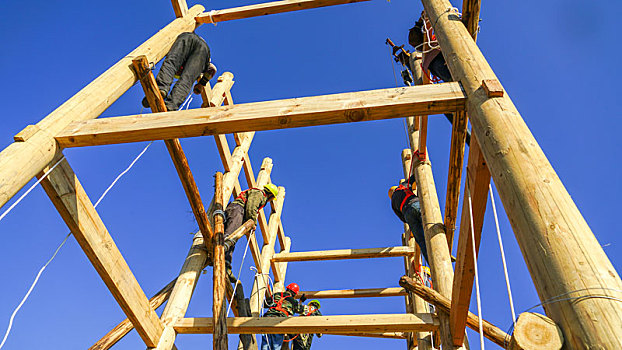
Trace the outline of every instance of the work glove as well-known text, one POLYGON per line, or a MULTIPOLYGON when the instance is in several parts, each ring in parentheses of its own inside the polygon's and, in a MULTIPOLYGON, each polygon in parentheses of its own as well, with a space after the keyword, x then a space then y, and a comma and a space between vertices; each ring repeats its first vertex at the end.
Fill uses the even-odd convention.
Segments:
POLYGON ((307 299, 305 294, 303 294, 300 298, 300 302, 305 302, 307 299))

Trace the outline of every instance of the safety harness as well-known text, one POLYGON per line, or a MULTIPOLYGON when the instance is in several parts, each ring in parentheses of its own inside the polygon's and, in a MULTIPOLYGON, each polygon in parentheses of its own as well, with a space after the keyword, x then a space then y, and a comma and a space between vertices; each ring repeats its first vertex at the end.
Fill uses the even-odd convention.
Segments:
POLYGON ((402 211, 404 206, 409 198, 413 196, 415 196, 415 194, 409 186, 405 186, 402 184, 400 184, 396 189, 396 191, 401 190, 403 190, 406 194, 405 198, 403 200, 400 205, 400 211, 402 211))
POLYGON ((284 296, 284 292, 282 292, 281 291, 279 300, 277 301, 275 306, 269 308, 275 310, 280 311, 284 313, 289 317, 290 315, 288 311, 286 309, 282 308, 283 301, 285 300, 284 296))
MULTIPOLYGON (((311 310, 302 316, 309 316, 314 313, 317 309, 314 307, 309 307, 309 310, 311 310)), ((290 342, 297 338, 301 334, 296 334, 294 337, 290 338, 288 338, 284 339, 284 342, 290 342)), ((288 334, 287 336, 289 336, 288 334)))
MULTIPOLYGON (((262 194, 267 198, 267 197, 264 191, 260 189, 256 188, 249 188, 249 189, 242 191, 236 198, 236 200, 241 198, 245 205, 247 202, 248 197, 246 196, 246 192, 252 189, 261 191, 262 194)), ((267 202, 265 203, 258 208, 261 209, 265 206, 267 202)))

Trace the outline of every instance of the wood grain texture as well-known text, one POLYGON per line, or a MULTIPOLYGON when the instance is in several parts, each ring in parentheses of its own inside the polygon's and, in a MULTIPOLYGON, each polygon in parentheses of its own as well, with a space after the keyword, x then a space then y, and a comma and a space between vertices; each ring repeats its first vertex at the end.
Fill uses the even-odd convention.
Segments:
MULTIPOLYGON (((240 317, 227 319, 227 328, 231 334, 254 334, 319 333, 341 332, 355 334, 353 333, 420 331, 430 331, 438 328, 438 320, 434 315, 427 313, 421 314, 389 314, 322 316, 296 317, 240 317)), ((178 321, 175 326, 175 330, 181 334, 209 334, 213 332, 211 318, 186 318, 178 321)))
POLYGON ((475 274, 474 264, 477 259, 473 254, 473 244, 475 244, 475 251, 479 251, 482 230, 486 208, 491 175, 481 152, 477 138, 473 137, 471 142, 467 167, 467 182, 464 194, 458 246, 456 257, 455 270, 452 292, 452 308, 450 314, 450 323, 455 346, 463 342, 465 329, 472 293, 475 274), (469 206, 469 193, 472 210, 472 226, 471 224, 471 212, 469 206), (472 227, 475 239, 473 243, 471 228, 472 227))
POLYGON ((71 147, 190 137, 250 131, 271 130, 388 119, 413 115, 447 113, 463 109, 465 100, 459 83, 444 83, 424 86, 396 88, 329 95, 250 103, 227 106, 160 113, 151 115, 140 115, 109 118, 73 123, 55 138, 64 147, 71 147))
POLYGON ((333 250, 313 251, 301 252, 281 253, 275 254, 272 260, 276 262, 293 261, 313 261, 332 260, 355 259, 381 258, 388 257, 393 257, 412 256, 416 252, 410 247, 398 246, 396 247, 370 248, 362 249, 351 249, 333 250))
MULTIPOLYGON (((443 296, 433 289, 416 282, 410 277, 405 276, 400 279, 399 284, 406 289, 411 291, 438 308, 445 314, 449 314, 451 306, 451 300, 443 296)), ((502 330, 485 320, 482 320, 484 336, 503 348, 505 349, 510 339, 510 336, 502 330)), ((479 332, 479 319, 475 314, 468 312, 467 325, 472 329, 479 332)))
MULTIPOLYGON (((40 183, 92 264, 124 312, 131 321, 141 338, 148 347, 156 346, 164 328, 157 315, 151 307, 147 298, 116 245, 72 169, 65 159, 40 183)), ((37 175, 41 177, 47 168, 37 175)))
MULTIPOLYGON (((213 347, 214 350, 228 350, 228 341, 226 317, 227 307, 225 300, 226 289, 229 282, 226 275, 225 262, 224 235, 224 224, 225 218, 224 213, 214 215, 213 258, 213 301, 212 305, 213 347)), ((223 199, 223 173, 217 172, 215 176, 215 190, 214 199, 216 211, 224 211, 223 199)))
POLYGON ((248 18, 288 12, 323 7, 359 2, 369 0, 285 0, 281 1, 277 1, 257 4, 227 9, 216 10, 201 14, 196 17, 197 23, 214 23, 248 18))
MULTIPOLYGON (((481 85, 482 80, 489 79, 499 80, 457 15, 446 10, 452 6, 448 0, 423 0, 425 11, 434 25, 436 37, 442 48, 444 56, 454 79, 462 84, 468 96, 467 110, 472 126, 472 132, 478 140, 487 163, 540 298, 544 301, 559 295, 586 296, 592 294, 603 294, 620 298, 620 294, 609 289, 622 290, 622 280, 558 176, 530 131, 507 93, 502 97, 489 98, 481 85)), ((565 334, 567 349, 582 349, 590 346, 615 349, 622 348, 622 302, 605 298, 585 297, 579 302, 569 300, 548 304, 545 308, 547 315, 557 323, 565 334)))
POLYGON ((448 243, 448 247, 451 253, 453 246, 453 242, 459 203, 460 193, 460 189, 462 174, 464 163, 464 157, 466 138, 468 127, 468 118, 464 110, 454 114, 452 129, 447 187, 445 206, 444 222, 445 226, 448 243))
POLYGON ((179 18, 185 16, 188 12, 188 8, 186 0, 171 0, 175 15, 179 18))
POLYGON ((383 297, 387 297, 404 296, 409 295, 405 289, 398 287, 394 287, 392 288, 378 288, 356 289, 330 290, 316 291, 299 291, 298 296, 305 295, 307 299, 328 299, 351 298, 383 297))

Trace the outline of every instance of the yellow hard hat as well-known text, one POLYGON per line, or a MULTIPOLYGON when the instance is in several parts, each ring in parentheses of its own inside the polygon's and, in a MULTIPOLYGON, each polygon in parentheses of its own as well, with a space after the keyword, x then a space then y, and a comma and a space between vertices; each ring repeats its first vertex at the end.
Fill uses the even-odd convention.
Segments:
POLYGON ((266 190, 270 193, 276 198, 278 194, 278 187, 275 185, 271 183, 264 185, 264 190, 266 190))
POLYGON ((394 192, 397 188, 399 186, 393 186, 389 188, 388 194, 389 198, 391 198, 394 192))

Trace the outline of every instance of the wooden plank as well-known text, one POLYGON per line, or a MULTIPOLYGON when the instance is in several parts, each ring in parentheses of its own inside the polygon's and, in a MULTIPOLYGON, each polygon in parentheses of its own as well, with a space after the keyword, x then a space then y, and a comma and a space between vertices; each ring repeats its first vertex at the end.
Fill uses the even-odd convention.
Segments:
POLYGON ((475 238, 475 245, 476 253, 479 249, 480 241, 486 208, 491 175, 481 152, 477 138, 473 137, 470 144, 467 171, 467 180, 466 189, 464 194, 456 262, 452 293, 452 304, 450 316, 450 324, 455 345, 463 342, 464 334, 461 330, 465 328, 473 287, 475 270, 474 265, 476 258, 473 254, 473 244, 471 228, 471 214, 468 197, 469 193, 472 210, 473 230, 475 238))
POLYGON ((200 233, 196 233, 193 238, 192 244, 183 265, 170 294, 170 298, 162 314, 161 320, 164 326, 164 330, 155 350, 170 350, 175 348, 174 341, 175 343, 176 334, 172 326, 177 320, 184 317, 202 270, 206 265, 208 258, 203 237, 200 233))
POLYGON ((474 40, 477 38, 479 27, 481 0, 463 0, 462 16, 462 20, 468 32, 470 33, 474 40))
POLYGON ((284 0, 282 1, 277 1, 257 4, 227 9, 217 10, 213 10, 209 12, 198 15, 195 20, 199 23, 216 23, 226 21, 242 19, 294 11, 344 4, 366 1, 369 0, 284 0))
MULTIPOLYGON (((230 334, 249 334, 326 333, 334 332, 355 333, 419 331, 430 331, 438 328, 438 319, 434 315, 427 313, 421 314, 389 314, 355 315, 323 316, 295 317, 240 317, 227 319, 227 326, 230 334)), ((185 318, 178 321, 175 326, 175 330, 181 334, 212 334, 212 318, 185 318)))
POLYGON ((327 299, 350 298, 384 297, 389 297, 404 296, 409 295, 405 289, 398 287, 394 287, 392 288, 380 288, 358 289, 331 290, 315 291, 300 291, 298 295, 305 295, 307 299, 327 299))
POLYGON ((438 114, 457 111, 464 108, 465 99, 459 83, 452 82, 425 86, 406 87, 318 96, 242 104, 211 108, 206 108, 142 115, 106 118, 81 122, 72 124, 55 137, 62 147, 72 147, 200 136, 238 132, 282 129, 377 120, 405 117, 415 114, 438 114))
MULTIPOLYGON (((428 287, 417 282, 409 277, 405 276, 400 279, 400 285, 418 295, 428 302, 436 307, 445 314, 449 314, 451 306, 451 300, 443 296, 435 290, 428 287)), ((482 319, 484 336, 490 340, 505 349, 510 340, 510 336, 505 332, 491 323, 482 319)), ((468 314, 467 325, 472 329, 479 332, 479 317, 469 312, 468 314)))
MULTIPOLYGON (((87 350, 108 350, 132 330, 134 327, 129 319, 125 319, 116 326, 92 346, 87 350)), ((151 309, 155 310, 161 306, 170 296, 176 281, 176 278, 168 284, 154 295, 149 301, 151 309)))
POLYGON ((171 0, 174 11, 174 12, 177 18, 182 17, 186 15, 188 11, 188 8, 186 0, 171 0))
POLYGON ((365 337, 379 338, 396 339, 406 339, 406 333, 402 332, 386 332, 382 333, 358 333, 354 334, 350 333, 329 333, 327 334, 344 336, 365 337))
MULTIPOLYGON (((75 174, 65 159, 40 183, 100 276, 136 329, 141 338, 148 347, 156 346, 164 327, 151 307, 148 300, 130 269, 107 230, 75 174)), ((42 176, 47 169, 45 167, 38 177, 42 176)))
MULTIPOLYGON (((472 134, 476 136, 493 178, 539 296, 542 301, 578 290, 622 289, 622 280, 532 134, 507 93, 502 97, 489 98, 480 86, 483 79, 498 79, 478 47, 462 23, 455 20, 455 14, 447 11, 451 4, 446 0, 423 0, 424 8, 435 28, 435 33, 454 79, 461 82, 469 98, 467 111, 472 125, 472 134)), ((585 344, 614 349, 622 349, 622 302, 605 298, 587 298, 579 302, 568 300, 547 304, 546 314, 557 323, 565 334, 573 334, 564 345, 570 348, 584 348, 585 344)))
MULTIPOLYGON (((279 278, 277 283, 276 273, 275 276, 274 291, 277 292, 285 291, 285 279, 287 271, 288 263, 286 262, 282 262, 280 263, 276 263, 273 269, 274 272, 275 268, 279 270, 279 278)), ((282 252, 289 252, 291 249, 291 238, 286 236, 285 241, 285 248, 283 248, 282 252)))
MULTIPOLYGON (((177 172, 200 230, 204 237, 204 242, 208 250, 211 251, 212 238, 213 234, 200 194, 182 147, 178 139, 165 139, 165 143, 177 172)), ((152 111, 155 112, 163 112, 167 111, 162 95, 160 94, 154 77, 149 67, 149 63, 146 56, 142 55, 132 60, 132 64, 142 86, 152 111)))
POLYGON ((454 114, 452 129, 449 166, 444 220, 449 250, 452 251, 454 234, 459 203, 461 179, 462 175, 466 137, 468 129, 468 119, 465 111, 461 111, 454 114))
POLYGON ((52 161, 60 151, 52 137, 72 122, 96 118, 111 105, 136 82, 136 75, 131 68, 131 62, 134 57, 146 54, 150 62, 157 62, 165 56, 175 40, 180 33, 191 31, 197 26, 193 17, 204 10, 203 6, 198 5, 189 10, 189 16, 175 20, 161 30, 110 68, 43 119, 35 125, 42 131, 33 134, 24 142, 18 142, 10 145, 0 153, 0 208, 39 172, 52 161))
POLYGON ((494 79, 486 79, 482 81, 482 86, 484 90, 489 98, 496 97, 501 97, 505 94, 503 88, 498 80, 494 79))
POLYGON ((225 269, 224 229, 224 223, 225 219, 224 215, 223 194, 223 173, 217 172, 215 178, 215 192, 214 196, 215 210, 223 213, 214 215, 213 255, 213 300, 212 309, 213 317, 212 321, 213 331, 213 350, 228 350, 228 340, 226 319, 227 305, 225 301, 225 295, 226 287, 229 283, 225 269))
POLYGON ((353 249, 331 250, 285 253, 276 253, 272 259, 274 262, 297 261, 313 261, 332 260, 357 259, 396 257, 409 256, 414 255, 415 251, 410 247, 399 246, 395 247, 372 248, 360 249, 353 249))

